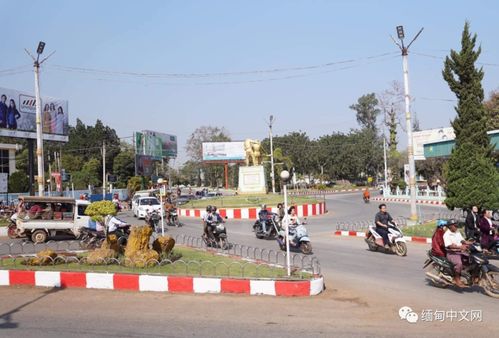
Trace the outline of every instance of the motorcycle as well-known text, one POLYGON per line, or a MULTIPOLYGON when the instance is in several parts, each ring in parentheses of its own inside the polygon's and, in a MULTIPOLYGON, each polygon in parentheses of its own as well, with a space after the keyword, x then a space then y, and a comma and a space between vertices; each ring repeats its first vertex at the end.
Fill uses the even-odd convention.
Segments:
POLYGON ((370 203, 370 198, 365 196, 363 196, 363 200, 365 204, 370 203))
POLYGON ((227 235, 226 228, 223 221, 222 222, 218 221, 213 221, 208 227, 208 232, 211 234, 208 237, 204 232, 202 237, 207 247, 211 247, 218 248, 225 250, 229 249, 229 245, 227 241, 227 235))
POLYGON ((407 256, 407 246, 402 231, 398 227, 393 224, 389 224, 388 229, 388 240, 389 249, 385 249, 383 243, 383 239, 381 235, 376 232, 376 227, 373 225, 369 226, 369 230, 367 232, 365 240, 368 245, 370 251, 376 251, 382 249, 387 250, 399 256, 407 256))
POLYGON ((253 230, 255 233, 256 238, 261 239, 271 239, 275 238, 281 229, 279 218, 279 215, 275 213, 272 213, 268 215, 266 220, 259 219, 255 222, 253 226, 253 230), (266 228, 265 233, 263 230, 262 222, 265 222, 266 228))
MULTIPOLYGON (((105 231, 98 231, 95 229, 83 227, 78 230, 80 234, 78 238, 80 241, 80 247, 84 249, 90 250, 100 248, 106 237, 105 231)), ((119 246, 124 250, 128 241, 128 238, 130 234, 130 224, 125 224, 119 226, 112 234, 116 235, 119 246)))
POLYGON ((148 224, 153 230, 155 233, 157 230, 157 228, 161 219, 161 216, 157 210, 152 210, 147 213, 144 220, 145 220, 146 224, 148 224))
MULTIPOLYGON (((461 272, 461 281, 465 286, 470 287, 474 285, 480 286, 484 291, 488 295, 495 298, 499 298, 499 268, 489 263, 488 259, 483 255, 481 246, 477 243, 471 243, 468 250, 469 256, 463 256, 463 268, 461 272)), ((445 258, 436 256, 435 257, 429 249, 428 254, 428 258, 425 262, 423 268, 427 277, 434 286, 444 288, 448 286, 455 285, 454 278, 454 264, 445 258)))
MULTIPOLYGON (((302 253, 307 254, 312 254, 312 246, 308 234, 307 230, 304 225, 307 223, 303 222, 301 224, 293 225, 289 225, 289 244, 290 248, 299 249, 302 253)), ((278 243, 281 250, 286 250, 286 243, 285 239, 286 233, 285 229, 283 229, 278 232, 278 234, 276 238, 278 243)))
POLYGON ((170 208, 168 212, 169 216, 167 221, 168 225, 173 226, 179 227, 180 225, 180 221, 179 223, 177 208, 170 208))

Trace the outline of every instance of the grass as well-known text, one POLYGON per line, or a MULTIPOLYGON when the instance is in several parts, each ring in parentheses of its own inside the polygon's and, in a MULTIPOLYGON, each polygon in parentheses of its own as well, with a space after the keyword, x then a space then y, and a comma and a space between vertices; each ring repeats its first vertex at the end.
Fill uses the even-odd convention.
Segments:
MULTIPOLYGON (((205 208, 208 204, 215 205, 220 208, 252 207, 259 207, 265 203, 268 207, 275 206, 279 203, 283 203, 283 196, 277 195, 240 195, 238 196, 223 196, 200 200, 193 200, 181 206, 181 208, 205 208)), ((288 196, 288 204, 311 204, 320 202, 316 198, 303 196, 288 196)))
MULTIPOLYGON (((419 225, 409 226, 405 227, 402 229, 403 233, 405 236, 409 236, 424 237, 431 238, 436 229, 436 221, 432 221, 419 225)), ((464 236, 463 230, 460 229, 461 234, 464 236)))
MULTIPOLYGON (((181 246, 176 246, 174 250, 176 255, 181 254, 181 258, 172 264, 167 264, 144 268, 135 268, 127 267, 115 264, 105 265, 90 265, 82 263, 66 263, 42 266, 28 266, 21 263, 23 259, 4 258, 0 260, 0 268, 9 269, 56 271, 110 272, 111 273, 133 273, 171 275, 196 276, 219 276, 246 278, 282 278, 286 277, 286 269, 279 267, 275 267, 264 264, 253 263, 239 258, 224 256, 198 249, 181 246)), ((292 277, 295 278, 312 278, 311 273, 295 272, 292 277)), ((78 257, 84 257, 83 254, 78 257)))

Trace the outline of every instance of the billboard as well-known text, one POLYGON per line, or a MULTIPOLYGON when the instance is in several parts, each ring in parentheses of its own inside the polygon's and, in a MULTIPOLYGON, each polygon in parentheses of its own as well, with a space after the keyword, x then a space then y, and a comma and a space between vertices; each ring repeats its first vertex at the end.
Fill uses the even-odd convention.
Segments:
MULTIPOLYGON (((36 139, 36 100, 34 94, 14 90, 10 89, 0 88, 0 136, 27 138, 36 139)), ((68 142, 68 101, 54 98, 45 97, 41 97, 43 140, 68 142)))
POLYGON ((455 137, 454 131, 452 127, 446 127, 448 128, 443 128, 424 130, 416 132, 413 132, 413 142, 414 156, 415 160, 425 160, 424 153, 424 144, 427 143, 439 141, 450 140, 454 139, 455 137))
POLYGON ((164 158, 177 158, 177 136, 172 135, 153 131, 146 130, 135 133, 135 150, 137 155, 148 156, 155 160, 160 160, 164 158))
POLYGON ((242 141, 238 142, 202 142, 202 153, 203 161, 236 161, 245 160, 246 156, 245 157, 244 142, 242 141))

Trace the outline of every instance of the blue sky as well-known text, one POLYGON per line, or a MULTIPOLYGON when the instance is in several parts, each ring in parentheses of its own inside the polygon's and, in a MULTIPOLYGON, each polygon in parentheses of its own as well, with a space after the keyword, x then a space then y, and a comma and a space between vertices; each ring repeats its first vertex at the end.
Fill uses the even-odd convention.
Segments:
MULTIPOLYGON (((480 62, 493 64, 484 67, 485 77, 483 84, 486 93, 499 88, 499 47, 497 43, 499 2, 492 1, 246 1, 11 1, 0 0, 3 26, 0 54, 0 71, 23 65, 18 74, 0 75, 0 87, 32 91, 34 86, 29 58, 23 48, 35 49, 39 39, 47 42, 45 53, 57 51, 44 65, 41 80, 42 95, 69 99, 70 124, 78 118, 91 125, 99 118, 117 130, 120 137, 131 136, 134 130, 150 129, 178 135, 180 156, 177 162, 185 160, 184 143, 195 128, 204 125, 225 127, 233 139, 263 138, 268 134, 264 121, 272 113, 276 118, 275 133, 280 135, 300 129, 313 137, 357 127, 354 112, 348 108, 361 95, 386 90, 393 80, 402 81, 402 61, 389 35, 395 35, 395 26, 404 25, 407 37, 413 36, 422 26, 426 29, 413 46, 409 60, 411 93, 414 99, 413 107, 423 128, 446 127, 455 116, 453 96, 441 75, 443 59, 451 48, 458 48, 464 21, 470 20, 472 32, 476 32, 483 51, 480 62), (216 74, 317 65, 353 59, 350 63, 312 69, 239 75, 216 74), (179 78, 164 74, 207 74, 207 77, 179 78), (127 76, 124 72, 162 74, 161 77, 127 76), (108 70, 110 74, 74 71, 78 68, 108 70), (365 59, 385 53, 394 53, 383 57, 365 59)), ((401 132, 401 146, 406 143, 401 132)))

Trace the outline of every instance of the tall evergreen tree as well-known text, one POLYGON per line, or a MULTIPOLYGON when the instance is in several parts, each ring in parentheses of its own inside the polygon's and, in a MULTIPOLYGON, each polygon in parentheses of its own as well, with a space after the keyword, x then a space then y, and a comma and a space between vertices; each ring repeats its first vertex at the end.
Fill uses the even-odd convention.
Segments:
POLYGON ((477 35, 470 36, 468 21, 466 22, 462 33, 461 48, 459 52, 451 50, 450 57, 446 57, 443 72, 443 76, 458 99, 458 104, 456 108, 457 116, 452 123, 456 136, 456 146, 452 153, 446 170, 447 188, 446 204, 450 209, 468 207, 477 204, 485 208, 499 208, 499 173, 494 167, 490 154, 491 149, 487 133, 487 116, 483 105, 484 93, 481 83, 484 74, 482 68, 477 69, 475 64, 481 52, 481 47, 475 48, 477 35))

